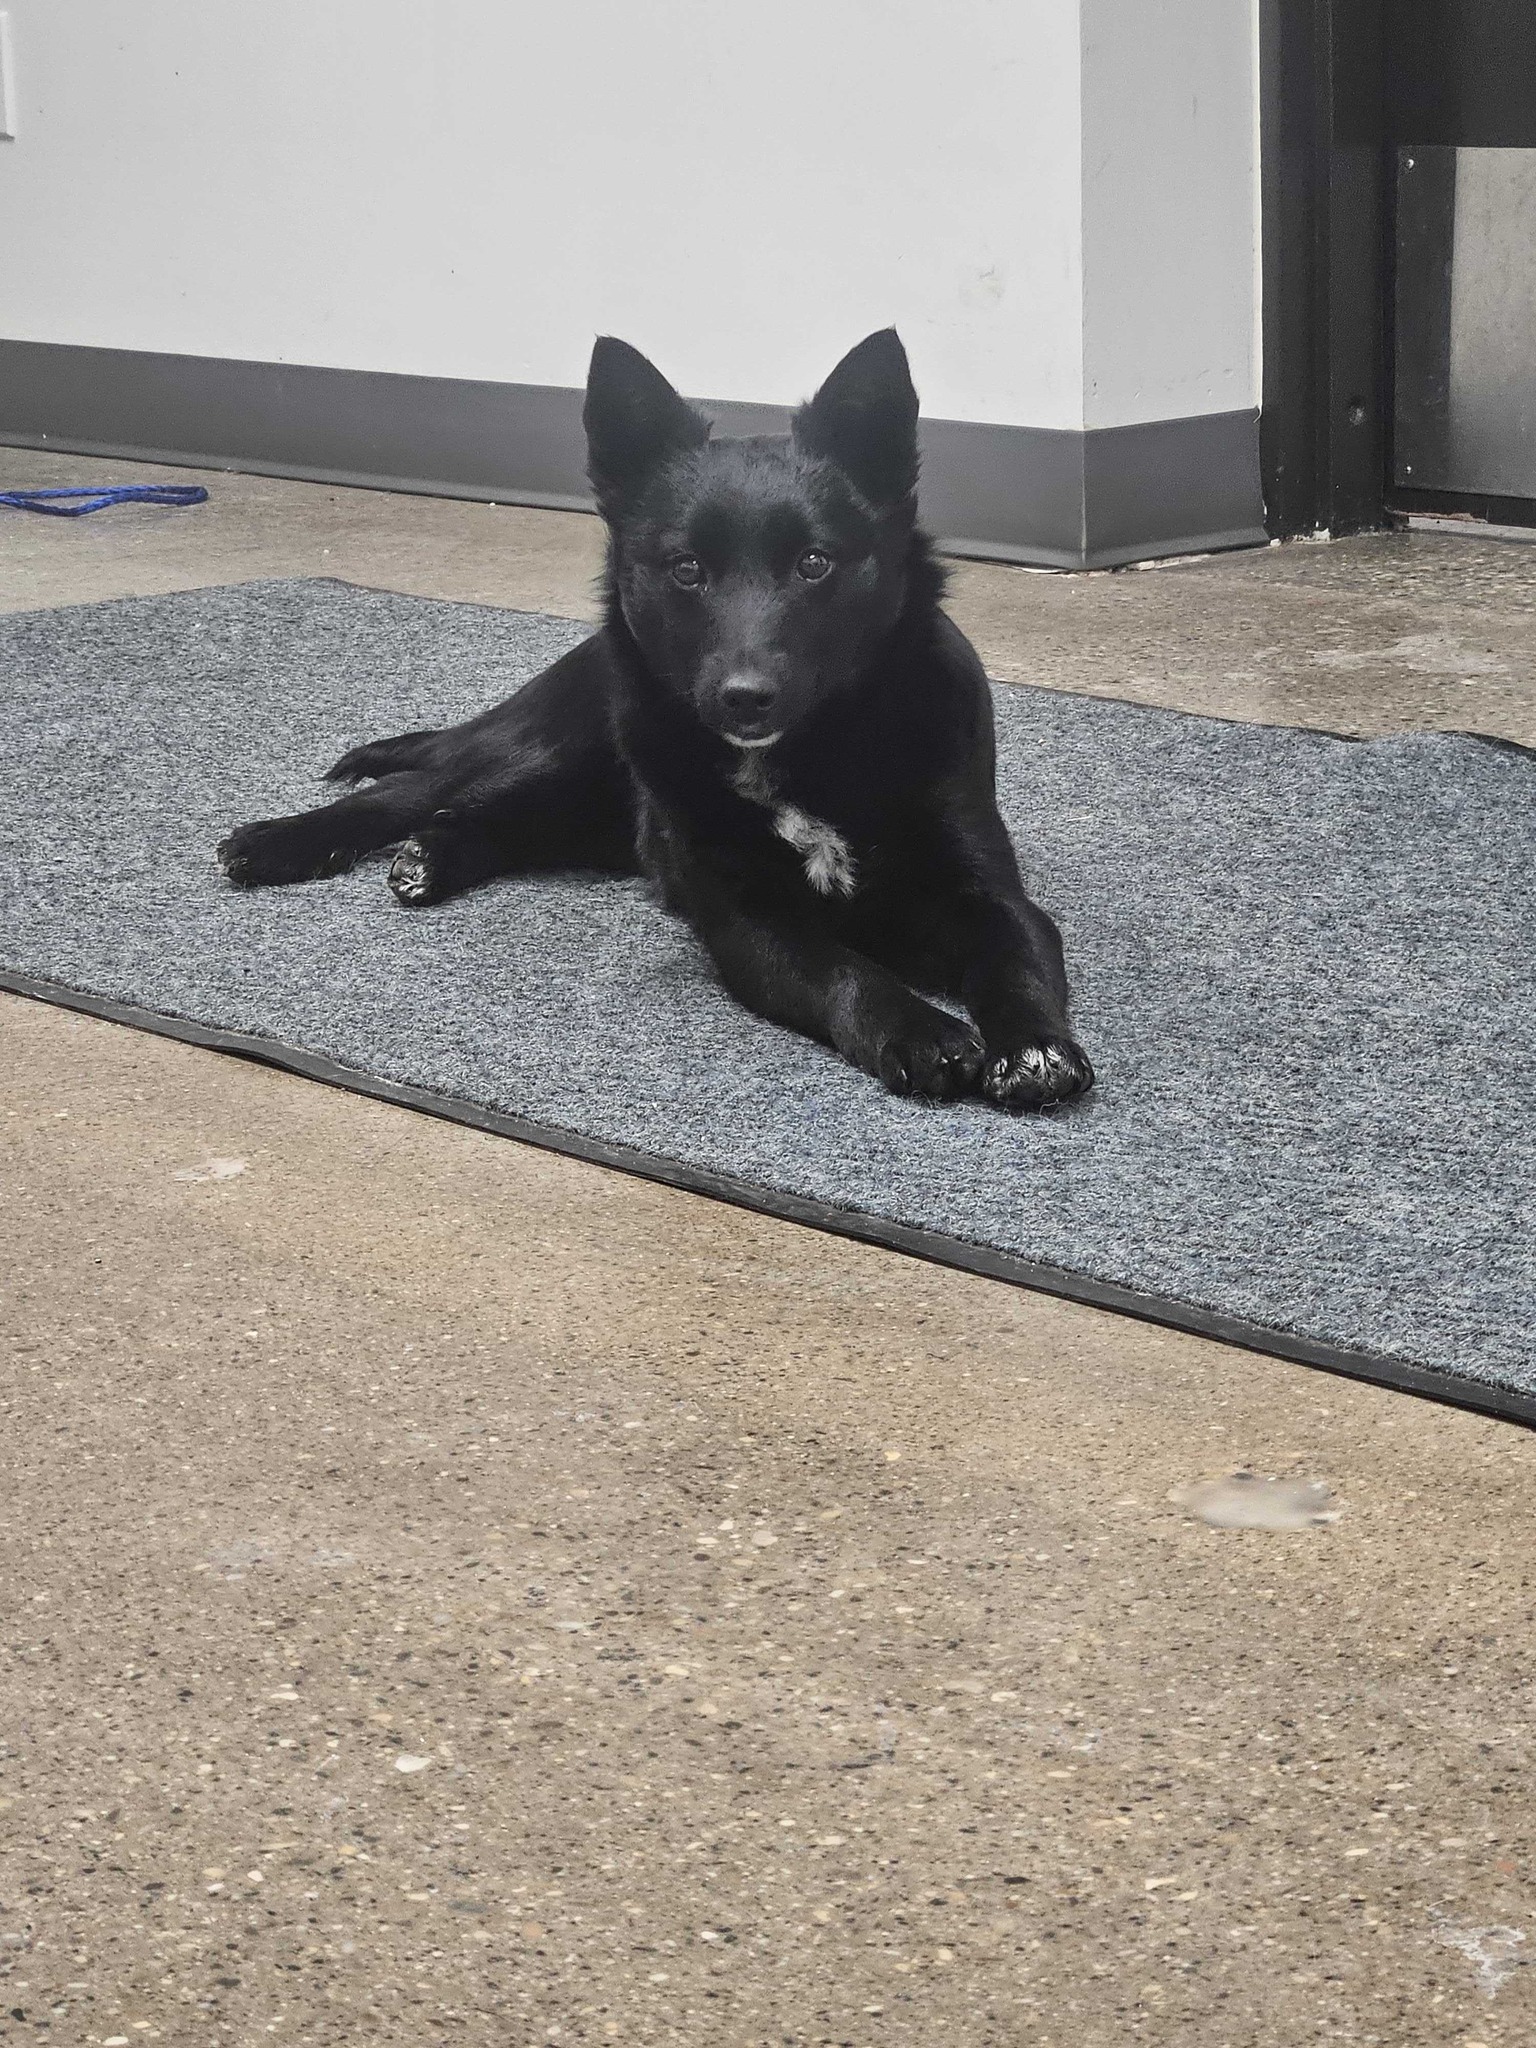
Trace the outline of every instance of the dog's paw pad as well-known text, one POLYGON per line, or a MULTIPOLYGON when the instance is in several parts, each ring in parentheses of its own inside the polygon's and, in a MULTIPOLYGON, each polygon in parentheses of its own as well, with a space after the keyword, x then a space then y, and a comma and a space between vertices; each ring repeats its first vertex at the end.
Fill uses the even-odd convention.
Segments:
POLYGON ((244 887, 249 880, 249 862, 245 851, 239 842, 239 834, 231 834, 217 844, 214 857, 227 880, 244 887))
POLYGON ((437 876, 430 853, 420 840, 414 838, 402 844, 393 861, 388 876, 389 886, 399 902, 409 907, 424 907, 436 901, 438 890, 437 876))
POLYGON ((1096 1076, 1086 1053, 1070 1038, 1058 1037, 1044 1039, 989 1056, 982 1079, 982 1093, 999 1107, 1014 1113, 1053 1107, 1090 1091, 1096 1076))

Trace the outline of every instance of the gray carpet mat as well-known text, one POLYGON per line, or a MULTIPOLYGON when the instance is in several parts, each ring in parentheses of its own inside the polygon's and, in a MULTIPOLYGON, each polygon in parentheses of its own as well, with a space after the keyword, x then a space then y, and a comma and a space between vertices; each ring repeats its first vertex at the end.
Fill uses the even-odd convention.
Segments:
POLYGON ((1001 797, 1034 892, 1062 923, 1099 1090, 1069 1111, 1015 1122, 978 1103, 940 1107, 892 1099, 829 1053, 744 1013, 715 985, 697 943, 635 883, 580 876, 512 880, 425 914, 397 909, 375 861, 338 880, 247 895, 223 884, 211 849, 231 824, 318 801, 318 771, 355 740, 460 717, 505 694, 583 635, 567 621, 308 581, 258 583, 0 619, 5 701, 0 849, 6 886, 0 977, 7 986, 235 1050, 808 1221, 1493 1411, 1536 1420, 1536 972, 1536 759, 1468 736, 1415 734, 1364 743, 1015 686, 997 690, 1001 797))

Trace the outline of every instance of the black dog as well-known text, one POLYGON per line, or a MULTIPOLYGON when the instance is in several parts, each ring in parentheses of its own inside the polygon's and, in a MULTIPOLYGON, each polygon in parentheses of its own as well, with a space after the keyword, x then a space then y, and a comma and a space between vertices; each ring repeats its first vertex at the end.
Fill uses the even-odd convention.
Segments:
POLYGON ((645 872, 704 942, 729 990, 751 1010, 829 1044, 895 1092, 947 1098, 977 1091, 1011 1112, 1060 1103, 1092 1086, 1092 1066, 1069 1032, 1061 939, 1051 919, 1027 898, 994 795, 994 734, 989 689, 975 652, 939 606, 943 577, 915 520, 917 402, 900 339, 889 329, 855 347, 797 415, 789 437, 711 441, 710 426, 641 354, 615 338, 596 343, 584 410, 591 478, 610 534, 604 627, 504 703, 458 726, 391 737, 349 750, 328 779, 374 785, 305 815, 244 825, 218 848, 227 875, 241 885, 298 881, 341 872, 365 852, 401 842, 388 879, 401 904, 427 906, 496 876, 550 866, 645 872), (918 988, 963 1003, 975 1026, 924 1000, 918 988))

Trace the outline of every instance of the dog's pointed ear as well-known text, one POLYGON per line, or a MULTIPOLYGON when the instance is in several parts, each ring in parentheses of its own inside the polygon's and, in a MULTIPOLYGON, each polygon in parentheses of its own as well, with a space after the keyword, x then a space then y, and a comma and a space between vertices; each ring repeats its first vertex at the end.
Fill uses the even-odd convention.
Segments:
POLYGON ((872 504, 896 505, 915 491, 919 461, 917 439, 918 402, 904 348, 894 327, 870 335, 843 358, 813 397, 795 415, 792 425, 794 440, 806 452, 837 463, 872 504))
POLYGON ((702 445, 710 437, 711 423, 696 412, 643 354, 621 339, 605 335, 596 340, 590 364, 582 418, 588 445, 588 472, 600 501, 633 488, 667 456, 702 445))

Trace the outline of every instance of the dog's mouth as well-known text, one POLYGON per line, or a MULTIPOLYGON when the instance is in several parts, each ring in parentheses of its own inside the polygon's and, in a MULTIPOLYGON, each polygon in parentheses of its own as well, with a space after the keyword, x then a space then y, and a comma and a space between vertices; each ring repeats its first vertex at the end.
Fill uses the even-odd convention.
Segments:
POLYGON ((765 749, 777 743, 782 737, 782 729, 762 736, 746 736, 728 732, 722 735, 729 744, 741 750, 756 750, 765 749))

